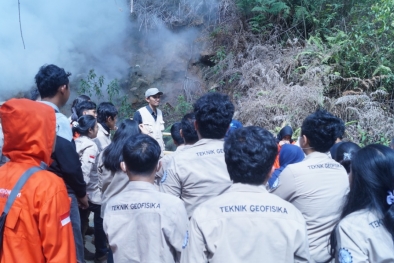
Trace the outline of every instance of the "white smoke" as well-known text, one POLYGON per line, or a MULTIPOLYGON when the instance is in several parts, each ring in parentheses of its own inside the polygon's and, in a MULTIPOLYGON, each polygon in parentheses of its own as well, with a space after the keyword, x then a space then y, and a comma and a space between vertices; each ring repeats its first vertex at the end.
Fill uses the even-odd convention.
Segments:
POLYGON ((74 78, 80 73, 86 73, 90 69, 94 68, 98 74, 102 74, 108 79, 118 78, 128 71, 128 59, 124 44, 129 31, 130 2, 126 0, 58 0, 54 1, 38 0, 20 0, 20 13, 23 37, 26 49, 24 49, 21 36, 18 12, 18 1, 0 1, 0 100, 4 100, 20 91, 26 91, 35 86, 34 77, 41 65, 48 64, 55 64, 72 73, 74 78))

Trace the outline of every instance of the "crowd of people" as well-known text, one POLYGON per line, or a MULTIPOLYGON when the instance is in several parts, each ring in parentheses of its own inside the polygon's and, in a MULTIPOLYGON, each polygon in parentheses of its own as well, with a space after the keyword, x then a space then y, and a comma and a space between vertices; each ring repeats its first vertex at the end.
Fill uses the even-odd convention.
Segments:
POLYGON ((72 104, 71 117, 67 117, 59 111, 67 102, 70 96, 69 73, 54 65, 43 65, 35 77, 38 92, 33 99, 12 99, 3 103, 0 109, 1 126, 0 209, 0 262, 84 262, 89 259, 98 262, 180 262, 184 263, 295 262, 394 262, 394 151, 389 147, 377 144, 362 147, 344 139, 345 125, 341 119, 322 109, 318 109, 304 119, 299 138, 294 138, 292 127, 286 126, 275 136, 265 128, 254 126, 245 127, 238 121, 233 119, 234 106, 227 95, 209 91, 193 104, 193 111, 171 126, 171 134, 176 150, 169 154, 165 154, 163 115, 159 108, 162 92, 156 88, 149 88, 145 93, 147 105, 136 111, 132 119, 118 121, 118 111, 111 102, 102 102, 98 106, 86 95, 78 96, 72 104), (94 232, 95 254, 85 248, 85 234, 94 232), (93 228, 89 227, 89 213, 93 213, 93 228))

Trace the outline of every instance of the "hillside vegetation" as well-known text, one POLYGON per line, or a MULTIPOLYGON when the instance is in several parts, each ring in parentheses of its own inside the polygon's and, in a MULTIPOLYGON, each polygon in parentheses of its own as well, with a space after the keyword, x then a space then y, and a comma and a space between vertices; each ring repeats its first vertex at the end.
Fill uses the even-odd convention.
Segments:
MULTIPOLYGON (((134 91, 143 92, 147 86, 167 86, 173 90, 169 91, 177 100, 162 106, 168 126, 190 110, 192 102, 205 91, 218 91, 230 94, 237 109, 235 117, 246 125, 258 125, 275 132, 287 124, 292 126, 297 137, 303 119, 319 107, 323 107, 343 119, 346 124, 346 137, 362 145, 373 143, 388 143, 394 135, 394 111, 392 103, 394 88, 394 12, 394 0, 347 0, 318 0, 314 1, 296 0, 139 0, 134 2, 131 20, 140 35, 133 43, 145 48, 133 53, 141 53, 139 61, 130 61, 135 64, 130 80, 118 82, 120 86, 109 85, 107 89, 108 97, 121 105, 122 115, 131 117, 138 99, 131 101, 129 96, 123 96, 123 91, 130 94, 134 91), (143 62, 160 46, 146 47, 147 37, 164 31, 177 41, 176 50, 166 49, 148 63, 143 62), (191 29, 189 36, 198 35, 193 45, 179 43, 179 38, 191 29), (152 65, 158 65, 157 60, 166 55, 163 70, 159 69, 156 77, 148 77, 152 72, 152 65), (174 91, 177 85, 184 94, 174 91), (174 52, 176 59, 169 57, 174 52)), ((94 91, 97 85, 90 85, 94 91)))
POLYGON ((315 1, 296 0, 292 1, 262 0, 222 0, 220 6, 220 14, 224 19, 206 33, 215 52, 211 59, 214 65, 205 69, 205 78, 210 84, 211 89, 230 93, 237 105, 236 118, 248 125, 258 125, 276 131, 285 124, 291 125, 295 130, 299 128, 304 118, 318 107, 323 107, 342 118, 347 126, 346 134, 348 138, 363 145, 377 142, 386 144, 394 135, 392 99, 394 78, 393 42, 394 26, 394 1, 387 0, 375 1, 362 0, 358 1, 319 0, 315 1))

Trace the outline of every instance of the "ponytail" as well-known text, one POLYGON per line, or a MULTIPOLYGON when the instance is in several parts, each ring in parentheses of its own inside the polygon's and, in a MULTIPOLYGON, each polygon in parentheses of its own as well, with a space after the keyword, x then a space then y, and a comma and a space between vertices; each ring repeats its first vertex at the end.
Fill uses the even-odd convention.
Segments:
POLYGON ((89 132, 89 128, 93 130, 95 126, 97 121, 95 117, 91 115, 84 115, 79 118, 78 117, 78 121, 73 121, 72 124, 72 130, 73 134, 77 133, 81 135, 82 136, 87 136, 89 132))

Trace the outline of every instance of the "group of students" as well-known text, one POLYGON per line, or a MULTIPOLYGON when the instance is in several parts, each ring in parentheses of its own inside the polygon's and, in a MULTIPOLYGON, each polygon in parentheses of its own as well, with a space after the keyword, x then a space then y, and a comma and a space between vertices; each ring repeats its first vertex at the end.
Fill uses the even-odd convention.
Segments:
POLYGON ((299 142, 293 142, 286 127, 276 139, 268 130, 255 126, 230 128, 235 109, 228 96, 214 92, 206 93, 193 104, 193 110, 170 128, 177 151, 163 157, 163 147, 156 133, 151 134, 136 120, 123 120, 116 128, 117 112, 113 104, 103 103, 97 107, 88 97, 80 97, 72 109, 73 115, 68 119, 58 110, 67 103, 70 94, 68 73, 53 64, 41 67, 35 78, 42 102, 19 99, 12 99, 4 103, 0 109, 4 142, 2 153, 10 160, 0 168, 0 211, 4 210, 7 200, 20 177, 28 168, 41 165, 41 169, 30 177, 17 195, 5 222, 0 262, 84 262, 83 234, 86 230, 88 211, 94 212, 95 261, 134 262, 305 262, 394 262, 393 236, 394 232, 394 151, 384 145, 369 145, 361 149, 348 142, 335 143, 342 135, 344 128, 343 121, 320 108, 303 120, 299 142))

